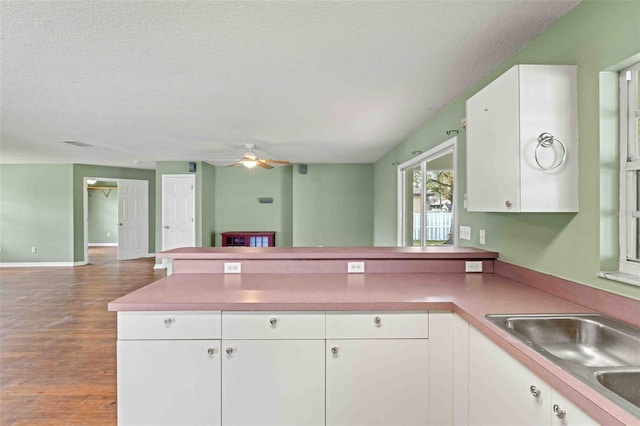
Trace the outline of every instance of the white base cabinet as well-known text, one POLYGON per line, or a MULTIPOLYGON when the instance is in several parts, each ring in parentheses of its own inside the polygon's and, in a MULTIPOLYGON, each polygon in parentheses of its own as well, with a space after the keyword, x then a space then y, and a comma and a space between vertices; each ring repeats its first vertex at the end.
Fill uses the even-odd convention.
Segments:
POLYGON ((153 426, 194 425, 221 425, 221 401, 220 312, 186 312, 182 313, 132 312, 118 314, 117 371, 118 425, 153 426))
MULTIPOLYGON (((464 354, 468 354, 469 367, 468 372, 468 419, 457 417, 455 425, 480 425, 503 426, 522 425, 585 426, 597 425, 597 422, 565 398, 496 344, 473 327, 468 327, 468 349, 464 349, 464 342, 456 342, 456 348, 464 354), (563 418, 559 418, 554 411, 555 405, 564 412, 563 418)), ((464 381, 457 383, 456 392, 464 392, 464 381)), ((465 335, 461 329, 459 335, 465 335)))
POLYGON ((352 340, 327 340, 326 382, 327 390, 326 410, 327 414, 327 425, 389 425, 428 425, 428 339, 422 339, 354 339, 352 340))
POLYGON ((325 377, 324 340, 223 340, 222 375, 222 425, 247 426, 262 425, 285 426, 325 425, 325 377))

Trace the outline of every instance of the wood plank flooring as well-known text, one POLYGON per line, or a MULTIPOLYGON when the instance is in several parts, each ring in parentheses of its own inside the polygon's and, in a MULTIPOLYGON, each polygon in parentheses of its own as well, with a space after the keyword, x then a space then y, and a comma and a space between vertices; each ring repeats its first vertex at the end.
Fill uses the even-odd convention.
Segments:
POLYGON ((0 425, 116 425, 116 313, 106 311, 108 302, 165 276, 164 270, 154 270, 153 258, 117 262, 115 248, 90 248, 89 265, 71 268, 0 268, 0 425))

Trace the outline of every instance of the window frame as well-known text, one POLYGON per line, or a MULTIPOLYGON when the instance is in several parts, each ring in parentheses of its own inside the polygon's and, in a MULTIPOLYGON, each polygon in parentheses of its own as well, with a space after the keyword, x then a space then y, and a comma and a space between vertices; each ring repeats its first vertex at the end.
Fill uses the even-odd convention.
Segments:
POLYGON ((620 155, 619 234, 619 272, 640 277, 640 253, 637 253, 638 239, 637 218, 640 217, 640 212, 634 209, 638 207, 638 180, 637 175, 640 170, 640 157, 638 153, 638 129, 637 118, 639 113, 638 106, 638 81, 640 74, 640 63, 637 63, 619 72, 620 92, 620 155), (635 253, 635 260, 630 259, 630 253, 635 253))
MULTIPOLYGON (((406 219, 404 216, 404 209, 406 185, 405 172, 420 165, 423 182, 421 182, 421 194, 420 217, 424 218, 424 210, 425 189, 424 180, 426 176, 426 163, 450 153, 453 155, 453 172, 454 176, 452 196, 454 203, 452 222, 453 243, 453 247, 458 247, 458 234, 456 231, 458 220, 458 182, 457 147, 458 137, 454 136, 431 149, 397 166, 397 246, 401 247, 405 246, 404 235, 404 230, 406 219)), ((425 234, 426 236, 426 224, 421 224, 421 248, 426 247, 425 234)))

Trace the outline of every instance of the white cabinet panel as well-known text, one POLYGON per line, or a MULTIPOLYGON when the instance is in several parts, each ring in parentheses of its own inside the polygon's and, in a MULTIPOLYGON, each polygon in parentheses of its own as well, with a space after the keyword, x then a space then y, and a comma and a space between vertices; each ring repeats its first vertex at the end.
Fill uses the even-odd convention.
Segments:
POLYGON ((325 375, 324 340, 223 340, 222 381, 222 424, 231 426, 242 425, 251 426, 266 425, 283 426, 324 425, 325 416, 325 375))
POLYGON ((118 424, 122 426, 205 425, 219 425, 221 409, 220 404, 220 341, 190 340, 150 340, 142 341, 129 340, 117 342, 118 369, 117 374, 118 402, 118 424))
POLYGON ((427 338, 429 333, 429 314, 425 312, 326 312, 326 335, 328 339, 336 338, 340 339, 345 338, 427 338))
POLYGON ((551 424, 551 390, 549 386, 516 360, 476 329, 471 327, 469 333, 469 425, 501 426, 526 425, 538 426, 551 424), (540 392, 537 398, 532 392, 531 385, 540 392))
POLYGON ((219 310, 209 312, 118 312, 118 340, 134 339, 219 339, 221 335, 220 314, 219 310))
POLYGON ((260 312, 223 312, 222 317, 222 331, 224 338, 229 339, 325 339, 325 312, 260 312))
POLYGON ((364 340, 326 340, 326 376, 327 396, 326 407, 327 425, 428 425, 428 341, 423 339, 392 339, 364 340))

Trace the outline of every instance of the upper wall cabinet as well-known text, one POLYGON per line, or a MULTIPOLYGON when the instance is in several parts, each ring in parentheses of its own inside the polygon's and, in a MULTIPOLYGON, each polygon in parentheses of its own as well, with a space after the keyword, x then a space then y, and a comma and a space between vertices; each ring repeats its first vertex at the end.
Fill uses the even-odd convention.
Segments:
POLYGON ((466 101, 467 127, 467 205, 468 211, 503 212, 578 212, 578 157, 576 67, 551 65, 516 65, 466 101))

